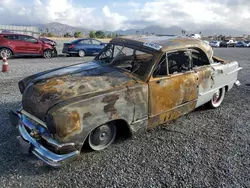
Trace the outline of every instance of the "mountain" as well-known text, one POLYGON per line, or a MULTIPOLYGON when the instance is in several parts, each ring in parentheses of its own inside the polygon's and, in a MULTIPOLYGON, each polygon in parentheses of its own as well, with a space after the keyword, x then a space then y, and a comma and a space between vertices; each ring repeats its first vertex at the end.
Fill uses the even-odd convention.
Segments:
POLYGON ((52 23, 42 24, 37 24, 36 26, 40 28, 40 30, 42 33, 46 33, 48 28, 48 32, 50 32, 56 35, 57 36, 62 36, 67 33, 73 35, 75 32, 80 31, 86 35, 88 35, 89 31, 89 30, 79 27, 74 27, 66 24, 62 24, 58 22, 50 22, 52 23))
POLYGON ((167 28, 162 27, 154 25, 155 26, 149 26, 142 29, 137 29, 121 30, 115 31, 115 33, 122 35, 126 35, 143 34, 151 34, 153 33, 159 35, 180 35, 182 30, 183 29, 177 26, 174 26, 167 28))
MULTIPOLYGON (((105 31, 107 35, 108 34, 114 33, 120 35, 126 35, 145 34, 151 34, 153 33, 157 35, 181 35, 182 33, 183 28, 176 26, 174 26, 166 28, 160 26, 154 25, 151 26, 149 26, 142 29, 131 29, 125 30, 109 31, 105 31)), ((86 29, 82 27, 76 27, 65 24, 62 24, 58 22, 50 22, 52 23, 42 24, 37 24, 32 26, 36 26, 40 28, 41 32, 47 32, 47 30, 52 33, 58 36, 62 36, 67 33, 71 34, 72 36, 76 31, 80 31, 83 32, 87 37, 88 35, 90 30, 86 29)), ((216 35, 220 35, 220 34, 224 35, 241 36, 244 34, 248 34, 248 32, 245 32, 236 28, 224 28, 219 25, 213 24, 212 24, 200 30, 188 31, 187 29, 186 34, 197 33, 201 32, 203 36, 216 35)))

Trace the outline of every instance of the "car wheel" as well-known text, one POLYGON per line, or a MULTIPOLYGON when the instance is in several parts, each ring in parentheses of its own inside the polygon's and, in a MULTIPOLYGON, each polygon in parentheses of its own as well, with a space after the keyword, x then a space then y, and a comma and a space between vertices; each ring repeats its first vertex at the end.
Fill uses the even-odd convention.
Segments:
POLYGON ((99 126, 95 129, 89 134, 88 141, 90 148, 97 151, 102 150, 106 148, 113 143, 116 137, 116 128, 115 124, 111 123, 110 123, 99 126))
POLYGON ((50 50, 45 50, 43 53, 43 57, 47 59, 52 58, 53 54, 54 53, 50 50))
POLYGON ((221 104, 224 98, 225 94, 225 87, 224 87, 220 89, 215 92, 212 98, 208 103, 209 107, 215 109, 213 108, 218 108, 221 104))
POLYGON ((0 51, 1 58, 3 58, 3 55, 5 52, 6 56, 7 59, 12 57, 13 53, 12 55, 12 51, 7 48, 2 48, 0 51))
POLYGON ((79 50, 78 54, 80 58, 81 57, 84 57, 85 55, 85 51, 83 50, 79 50))

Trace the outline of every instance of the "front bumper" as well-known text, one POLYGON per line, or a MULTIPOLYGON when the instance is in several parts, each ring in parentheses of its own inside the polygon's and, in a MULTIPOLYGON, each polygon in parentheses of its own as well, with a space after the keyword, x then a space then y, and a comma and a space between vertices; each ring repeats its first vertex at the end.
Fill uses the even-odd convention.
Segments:
MULTIPOLYGON (((20 147, 21 151, 24 153, 32 153, 47 164, 54 167, 58 167, 75 159, 81 153, 77 150, 73 151, 66 154, 57 154, 51 151, 38 142, 37 138, 32 137, 28 130, 32 132, 32 130, 34 130, 37 125, 34 125, 26 116, 21 113, 15 113, 11 112, 9 118, 10 121, 12 125, 17 126, 20 134, 21 135, 17 137, 20 147)), ((52 145, 57 148, 59 148, 73 144, 74 143, 59 143, 55 140, 47 137, 47 141, 52 145)))

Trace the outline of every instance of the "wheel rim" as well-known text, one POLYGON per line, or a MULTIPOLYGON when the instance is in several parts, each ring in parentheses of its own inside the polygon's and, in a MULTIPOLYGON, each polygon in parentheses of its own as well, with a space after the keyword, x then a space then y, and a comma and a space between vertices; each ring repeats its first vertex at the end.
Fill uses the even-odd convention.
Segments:
POLYGON ((112 144, 115 138, 116 134, 116 130, 115 125, 111 124, 106 124, 97 128, 90 133, 89 138, 89 143, 90 147, 94 150, 101 150, 106 148, 111 144, 112 144))
POLYGON ((2 49, 4 50, 1 50, 1 55, 2 59, 5 53, 6 54, 6 58, 7 58, 11 57, 11 53, 12 54, 10 50, 6 49, 2 49))
POLYGON ((81 50, 79 52, 79 56, 81 57, 85 56, 85 52, 81 50))
POLYGON ((52 54, 50 51, 45 51, 44 53, 44 57, 47 58, 51 58, 52 54))
POLYGON ((219 104, 221 101, 221 90, 219 90, 215 92, 212 99, 212 103, 215 105, 219 104))

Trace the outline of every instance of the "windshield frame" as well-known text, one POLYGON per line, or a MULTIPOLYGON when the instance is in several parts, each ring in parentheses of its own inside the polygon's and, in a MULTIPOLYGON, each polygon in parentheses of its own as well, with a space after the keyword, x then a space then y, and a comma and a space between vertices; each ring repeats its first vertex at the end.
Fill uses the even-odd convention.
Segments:
POLYGON ((94 59, 94 60, 98 62, 102 65, 107 66, 111 66, 123 72, 126 72, 143 81, 146 82, 147 80, 150 76, 152 70, 155 64, 157 57, 161 53, 154 51, 150 50, 146 48, 142 48, 135 46, 137 45, 132 45, 121 43, 115 43, 109 42, 104 48, 94 59), (139 51, 147 54, 151 54, 152 56, 152 58, 149 65, 148 66, 147 70, 143 76, 139 75, 129 71, 130 70, 123 69, 119 67, 115 66, 113 66, 115 62, 115 58, 118 57, 123 48, 128 48, 129 48, 135 51, 139 51), (114 46, 112 48, 112 58, 111 62, 108 63, 101 59, 99 59, 103 52, 107 50, 110 46, 114 46), (114 47, 116 46, 118 46, 123 47, 119 51, 115 57, 113 57, 114 53, 114 47))

